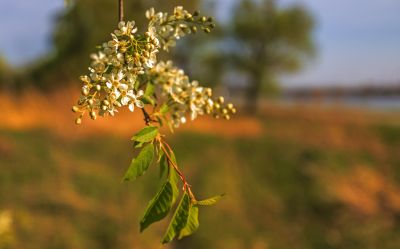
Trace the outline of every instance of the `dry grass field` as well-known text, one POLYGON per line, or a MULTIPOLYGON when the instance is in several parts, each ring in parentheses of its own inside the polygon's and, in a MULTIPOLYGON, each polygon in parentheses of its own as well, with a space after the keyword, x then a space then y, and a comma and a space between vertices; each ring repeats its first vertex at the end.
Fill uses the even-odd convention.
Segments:
MULTIPOLYGON (((166 130, 167 136, 177 151, 178 160, 197 194, 204 197, 223 192, 228 194, 217 206, 200 211, 201 228, 193 237, 171 244, 169 248, 213 248, 242 249, 292 248, 357 248, 397 248, 400 244, 400 116, 395 112, 376 112, 342 107, 286 106, 271 103, 262 109, 258 115, 250 117, 242 113, 228 121, 204 118, 184 126, 173 135, 166 130)), ((95 121, 85 120, 82 126, 75 126, 70 108, 76 95, 71 90, 59 94, 43 95, 32 91, 17 97, 0 93, 0 248, 75 248, 159 248, 159 241, 166 224, 156 224, 143 234, 139 234, 138 222, 147 203, 156 190, 157 169, 153 169, 135 183, 122 184, 120 180, 134 153, 130 140, 131 135, 144 124, 139 113, 122 112, 115 118, 106 118, 95 121)))

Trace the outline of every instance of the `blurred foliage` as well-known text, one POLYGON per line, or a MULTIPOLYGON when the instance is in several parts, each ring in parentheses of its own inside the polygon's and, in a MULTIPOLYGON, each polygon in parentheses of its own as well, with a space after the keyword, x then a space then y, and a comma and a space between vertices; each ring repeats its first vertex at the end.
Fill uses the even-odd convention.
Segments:
POLYGON ((228 53, 232 63, 235 69, 248 75, 249 83, 247 90, 247 95, 248 109, 251 111, 256 108, 257 99, 263 89, 263 85, 269 86, 264 88, 269 92, 274 92, 274 84, 276 87, 277 77, 283 73, 290 73, 297 72, 304 65, 304 59, 314 54, 314 45, 312 37, 312 33, 314 26, 314 22, 307 10, 300 6, 294 5, 286 7, 279 7, 277 0, 265 0, 261 1, 247 0, 243 0, 236 8, 235 12, 232 16, 232 26, 230 30, 233 41, 232 48, 228 53))
MULTIPOLYGON (((314 27, 313 19, 305 8, 296 5, 282 6, 275 0, 241 0, 236 2, 233 13, 227 17, 229 19, 217 23, 216 29, 209 35, 198 35, 196 39, 188 38, 178 42, 178 47, 172 50, 174 61, 187 72, 189 76, 207 86, 222 84, 226 87, 237 92, 246 91, 244 94, 247 99, 249 110, 253 110, 258 97, 264 93, 273 94, 278 91, 278 76, 285 73, 293 73, 301 69, 305 61, 313 55, 314 49, 311 33, 314 27), (237 76, 244 76, 244 82, 237 82, 237 76)), ((118 16, 117 1, 101 0, 81 0, 70 2, 63 12, 55 18, 55 26, 52 38, 53 50, 45 57, 40 59, 25 70, 23 75, 11 80, 0 78, 0 85, 13 85, 18 88, 28 83, 43 89, 56 88, 76 81, 79 76, 86 72, 90 54, 94 52, 96 46, 101 44, 109 38, 109 34, 116 28, 118 16)), ((182 5, 190 11, 199 9, 208 15, 219 16, 217 4, 215 1, 199 0, 193 1, 175 0, 167 1, 145 0, 130 0, 125 2, 125 20, 135 20, 140 28, 144 28, 144 10, 154 5, 157 10, 170 11, 175 5, 182 5)), ((160 59, 166 58, 161 54, 160 59)))
MULTIPOLYGON (((269 248, 286 249, 294 246, 300 249, 318 248, 355 249, 396 249, 400 243, 400 158, 399 147, 400 131, 397 118, 392 121, 380 120, 372 122, 358 118, 351 114, 336 115, 309 111, 289 110, 271 110, 261 118, 264 132, 256 137, 220 137, 204 134, 180 133, 170 142, 176 149, 177 159, 183 167, 196 193, 202 193, 204 197, 214 194, 216 189, 223 189, 228 194, 212 209, 204 208, 201 218, 202 227, 194 236, 172 244, 172 248, 264 249, 269 248)), ((132 149, 128 140, 110 135, 101 135, 85 137, 61 136, 42 130, 15 131, 1 130, 0 135, 0 208, 11 212, 13 237, 5 248, 25 248, 28 240, 30 249, 65 248, 159 248, 159 239, 168 224, 162 222, 141 234, 137 225, 140 213, 146 208, 148 199, 159 189, 155 185, 159 175, 157 170, 151 170, 137 182, 121 185, 120 178, 130 161, 132 149)))
MULTIPOLYGON (((32 68, 32 77, 35 85, 41 88, 52 88, 67 84, 72 81, 76 81, 77 77, 85 73, 89 62, 89 54, 95 52, 95 47, 110 39, 110 33, 115 30, 118 22, 118 2, 106 0, 78 0, 57 17, 52 40, 54 48, 49 57, 44 59, 32 68)), ((145 30, 145 19, 144 12, 154 5, 158 11, 172 11, 173 7, 177 5, 185 5, 186 10, 193 11, 198 7, 198 1, 191 1, 189 2, 181 0, 162 1, 150 0, 129 0, 124 3, 125 20, 135 20, 139 29, 145 30)))
POLYGON ((14 80, 15 73, 11 66, 8 64, 4 57, 0 54, 0 87, 5 88, 9 88, 10 86, 14 80))

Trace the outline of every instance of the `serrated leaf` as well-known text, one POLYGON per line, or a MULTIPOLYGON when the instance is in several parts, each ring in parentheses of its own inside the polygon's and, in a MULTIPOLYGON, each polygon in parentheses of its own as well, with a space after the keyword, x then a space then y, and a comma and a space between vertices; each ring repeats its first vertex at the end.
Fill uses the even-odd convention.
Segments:
POLYGON ((153 144, 150 143, 143 148, 136 158, 133 159, 123 179, 123 181, 127 181, 134 180, 138 177, 144 174, 153 160, 154 156, 154 148, 153 144))
POLYGON ((167 229, 167 231, 162 240, 162 244, 165 244, 173 240, 180 232, 186 225, 189 215, 189 210, 191 205, 191 201, 189 196, 188 196, 186 192, 183 195, 181 200, 177 208, 169 225, 167 229))
POLYGON ((203 206, 208 206, 216 204, 225 194, 221 194, 221 195, 216 196, 203 200, 198 201, 197 200, 196 205, 203 206))
POLYGON ((141 130, 132 137, 132 141, 133 140, 140 143, 144 143, 152 141, 157 135, 158 133, 158 127, 156 126, 147 126, 141 130))
POLYGON ((140 232, 141 232, 153 223, 158 221, 164 218, 168 213, 172 205, 173 191, 171 183, 168 180, 161 188, 154 198, 150 201, 145 213, 143 217, 140 222, 140 232))
POLYGON ((186 236, 188 236, 196 232, 199 226, 198 215, 198 207, 193 205, 191 205, 189 210, 189 214, 188 219, 186 225, 180 232, 178 239, 180 239, 186 236))

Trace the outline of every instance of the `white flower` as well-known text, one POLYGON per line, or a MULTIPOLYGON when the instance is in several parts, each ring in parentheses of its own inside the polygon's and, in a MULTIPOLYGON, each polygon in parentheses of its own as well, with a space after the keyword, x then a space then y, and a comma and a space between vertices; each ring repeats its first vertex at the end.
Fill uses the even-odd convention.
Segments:
POLYGON ((146 18, 150 20, 153 19, 154 15, 155 15, 155 11, 153 7, 151 8, 145 12, 146 18))
POLYGON ((120 21, 118 25, 119 30, 115 30, 114 33, 118 36, 128 35, 129 36, 137 32, 137 27, 135 27, 135 22, 133 21, 127 21, 129 22, 120 21))
POLYGON ((133 112, 135 107, 136 106, 140 108, 144 108, 144 104, 139 98, 144 95, 143 90, 139 90, 136 95, 133 91, 134 90, 129 90, 124 97, 121 98, 121 104, 125 106, 125 105, 129 105, 128 107, 131 112, 133 112))
POLYGON ((113 51, 117 51, 119 46, 120 41, 119 41, 117 36, 115 34, 111 34, 112 38, 112 40, 108 41, 107 46, 109 48, 113 50, 113 51))

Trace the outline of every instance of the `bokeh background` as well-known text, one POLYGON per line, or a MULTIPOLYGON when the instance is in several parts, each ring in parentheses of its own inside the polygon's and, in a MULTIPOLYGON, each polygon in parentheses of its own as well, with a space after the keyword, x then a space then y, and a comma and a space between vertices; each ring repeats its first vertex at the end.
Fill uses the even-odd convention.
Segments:
MULTIPOLYGON (((400 14, 400 2, 396 0, 367 1, 269 0, 199 0, 185 1, 125 0, 125 17, 135 20, 140 28, 145 25, 144 11, 151 6, 166 12, 179 4, 192 11, 198 9, 204 14, 216 17, 217 27, 215 32, 182 39, 171 56, 192 78, 212 87, 238 106, 239 114, 229 121, 201 118, 168 135, 169 142, 176 150, 177 158, 198 196, 207 197, 224 192, 228 195, 214 207, 204 208, 200 213, 200 230, 193 236, 170 244, 165 248, 278 249, 296 248, 381 249, 400 249, 400 14)), ((140 113, 121 112, 116 118, 105 118, 94 121, 85 120, 84 125, 77 127, 70 109, 79 95, 80 84, 76 79, 87 71, 90 53, 107 38, 117 23, 117 0, 79 0, 71 1, 53 0, 31 1, 2 1, 0 8, 0 198, 0 248, 64 249, 103 248, 160 248, 159 241, 167 224, 160 221, 140 235, 138 223, 147 203, 157 190, 158 171, 153 167, 145 176, 133 183, 121 183, 122 176, 135 153, 129 138, 144 125, 140 113)))

